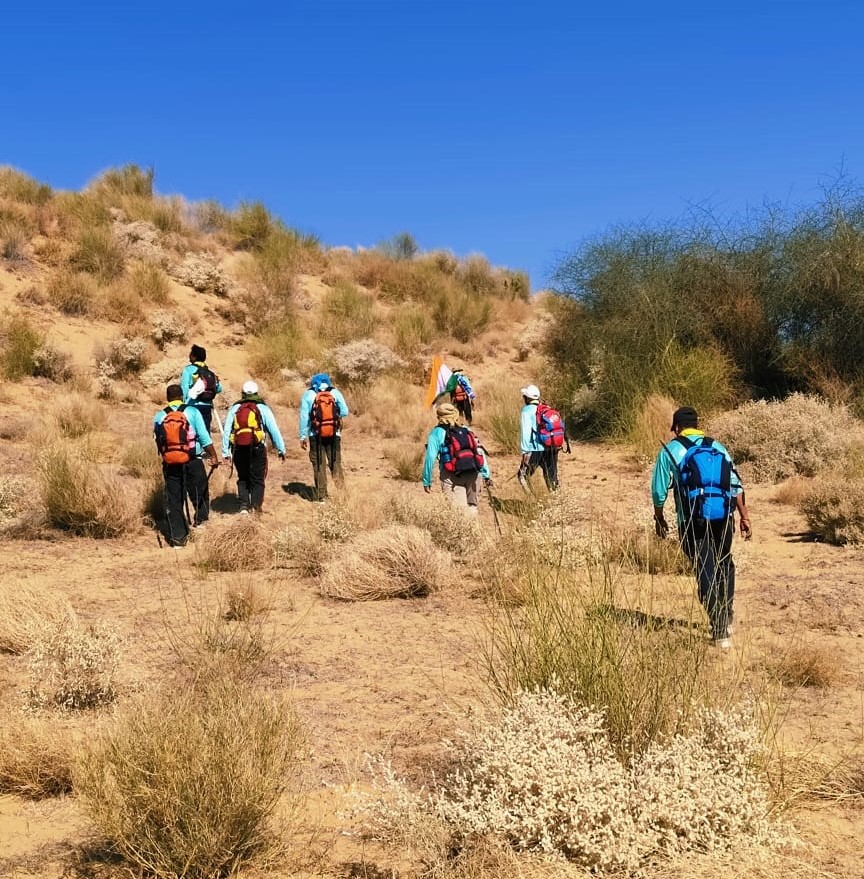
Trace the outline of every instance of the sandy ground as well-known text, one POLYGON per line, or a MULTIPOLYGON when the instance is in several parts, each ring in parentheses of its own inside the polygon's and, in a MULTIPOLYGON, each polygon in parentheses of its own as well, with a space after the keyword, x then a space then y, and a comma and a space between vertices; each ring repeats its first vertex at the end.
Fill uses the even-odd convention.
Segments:
MULTIPOLYGON (((361 773, 365 753, 386 752, 409 777, 441 755, 441 740, 452 734, 471 707, 490 699, 478 667, 477 640, 483 625, 483 602, 470 596, 473 584, 466 580, 424 600, 348 604, 321 599, 311 582, 284 571, 260 575, 275 599, 270 621, 274 650, 266 671, 271 685, 291 691, 310 735, 314 806, 308 823, 321 820, 335 830, 327 835, 333 875, 348 875, 347 863, 360 860, 365 850, 336 817, 343 791, 361 773)), ((831 653, 836 669, 836 683, 827 690, 802 689, 790 694, 790 710, 782 732, 790 747, 838 756, 854 753, 862 741, 862 551, 837 549, 810 541, 802 518, 791 508, 773 502, 774 488, 757 486, 748 491, 755 536, 749 544, 736 540, 739 575, 735 647, 718 661, 751 669, 794 644, 815 644, 831 653)), ((172 661, 169 644, 172 629, 184 616, 185 600, 213 602, 236 575, 210 575, 202 581, 194 547, 179 551, 159 547, 153 531, 111 541, 72 539, 0 542, 0 588, 13 588, 18 576, 29 575, 66 594, 83 619, 109 621, 124 634, 124 678, 131 686, 152 686, 166 675, 172 661)), ((0 876, 46 878, 83 874, 75 867, 91 830, 74 796, 36 804, 5 795, 0 798, 0 876)), ((586 521, 604 513, 626 522, 649 515, 648 474, 632 464, 622 448, 575 444, 572 455, 562 457, 562 483, 577 496, 586 521)), ((864 877, 864 810, 832 803, 798 806, 790 817, 810 847, 796 859, 812 865, 812 876, 864 877)), ((288 488, 311 480, 311 466, 294 438, 297 411, 274 406, 290 451, 285 464, 272 460, 263 524, 274 530, 287 524, 310 524, 314 507, 288 488)), ((423 495, 419 484, 400 483, 389 476, 377 440, 353 430, 349 419, 344 439, 346 475, 351 491, 375 493, 407 491, 423 495)), ((112 407, 112 430, 124 441, 147 438, 155 402, 141 399, 112 407)), ((235 389, 246 378, 242 348, 228 346, 232 331, 225 327, 208 359, 235 389)), ((51 332, 83 365, 89 361, 98 327, 68 323, 51 332)), ((39 381, 4 386, 5 405, 41 409, 57 389, 39 381)), ((0 695, 8 705, 16 702, 24 672, 22 658, 0 655, 0 695)), ((6 472, 29 472, 33 457, 26 444, 0 441, 0 464, 6 472)), ((483 377, 507 369, 515 381, 531 379, 519 364, 495 362, 475 371, 481 402, 477 423, 483 437, 483 377)), ((493 454, 499 495, 516 498, 515 458, 493 454)), ((223 470, 213 477, 216 521, 234 515, 232 489, 223 470)), ((0 274, 0 306, 29 279, 0 274)), ((683 578, 665 578, 665 587, 689 599, 692 583, 683 578)), ((494 533, 490 507, 483 500, 481 513, 486 533, 494 533)), ((182 364, 186 344, 167 353, 182 364)))

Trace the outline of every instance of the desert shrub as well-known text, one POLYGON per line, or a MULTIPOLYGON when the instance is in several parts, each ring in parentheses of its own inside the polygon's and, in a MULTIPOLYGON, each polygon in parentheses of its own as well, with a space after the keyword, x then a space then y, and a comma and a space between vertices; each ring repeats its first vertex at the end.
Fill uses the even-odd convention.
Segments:
POLYGON ((227 229, 230 223, 230 215, 225 207, 215 200, 206 200, 190 205, 191 211, 190 221, 193 227, 207 235, 227 229))
POLYGON ((400 306, 395 312, 392 321, 396 352, 403 357, 411 357, 432 343, 435 337, 435 328, 431 316, 426 308, 417 304, 411 303, 400 306))
POLYGON ((226 296, 230 293, 232 288, 231 281, 219 265, 216 258, 206 253, 188 253, 180 263, 172 268, 172 274, 180 283, 190 287, 199 293, 210 294, 222 297, 226 296))
POLYGON ((633 446, 634 456, 637 463, 643 465, 652 462, 663 442, 668 442, 671 437, 670 432, 671 417, 677 407, 673 398, 652 394, 644 402, 640 411, 634 420, 627 436, 627 441, 633 446))
POLYGON ((494 295, 498 289, 498 279, 487 258, 481 254, 472 254, 459 264, 458 273, 459 277, 463 284, 471 293, 483 296, 494 295))
POLYGON ((786 686, 823 688, 831 686, 837 678, 838 666, 836 653, 828 648, 814 645, 799 644, 791 647, 769 662, 769 672, 778 680, 786 686))
POLYGON ((744 465, 746 473, 757 481, 776 482, 795 475, 812 476, 829 466, 845 454, 853 443, 860 442, 861 431, 859 425, 843 406, 834 405, 822 399, 799 394, 793 394, 783 401, 757 401, 744 404, 736 410, 711 418, 706 429, 725 444, 738 465, 744 465))
POLYGON ((19 713, 14 715, 7 714, 0 723, 0 792, 7 793, 36 800, 71 793, 74 758, 73 750, 74 742, 70 736, 70 730, 51 719, 31 717, 19 713))
POLYGON ((0 166, 0 195, 13 201, 33 205, 42 205, 50 200, 52 193, 51 186, 40 182, 23 172, 9 166, 0 166))
POLYGON ((274 566, 278 568, 292 568, 303 577, 316 577, 321 574, 328 552, 319 531, 312 531, 296 526, 288 526, 273 534, 273 548, 274 566))
POLYGON ((150 315, 150 337, 160 350, 164 351, 170 344, 185 341, 187 332, 176 314, 166 311, 157 311, 150 315))
POLYGON ((161 483, 162 476, 161 463, 155 447, 155 443, 151 440, 140 440, 127 445, 124 449, 121 459, 121 463, 125 473, 135 478, 159 477, 161 483))
POLYGON ((38 462, 38 469, 41 499, 48 525, 80 535, 96 538, 110 538, 117 537, 131 530, 135 523, 135 516, 120 483, 103 473, 97 465, 83 457, 81 453, 64 444, 56 444, 44 450, 38 462))
POLYGON ((276 839, 271 822, 278 805, 284 802, 301 760, 302 737, 296 717, 287 704, 264 696, 245 684, 225 677, 142 699, 117 719, 84 755, 74 783, 86 811, 102 833, 131 865, 161 879, 206 879, 235 873, 247 860, 275 851, 276 839))
POLYGON ((425 455, 423 447, 413 444, 401 444, 395 445, 390 445, 385 448, 384 456, 392 467, 396 478, 403 481, 416 482, 420 479, 425 455))
POLYGON ((456 744, 453 769, 427 794, 415 793, 386 766, 375 795, 363 801, 360 811, 373 835, 390 841, 400 836, 406 820, 414 827, 437 825, 447 844, 432 852, 442 859, 474 838, 503 839, 516 850, 561 857, 598 875, 633 871, 658 856, 726 849, 750 839, 768 845, 782 838, 772 825, 766 785, 753 766, 761 751, 759 734, 745 712, 700 712, 690 732, 651 747, 633 766, 621 762, 608 736, 602 712, 579 705, 552 691, 521 692, 496 718, 475 724, 456 744))
POLYGON ((419 246, 416 240, 412 234, 406 231, 396 234, 391 238, 382 242, 378 246, 381 251, 389 258, 395 260, 412 260, 419 252, 419 246))
POLYGON ((138 337, 132 337, 124 335, 116 338, 109 343, 106 349, 98 345, 94 355, 97 365, 105 363, 111 372, 111 376, 117 378, 139 373, 149 365, 151 357, 150 347, 146 339, 138 337))
POLYGON ((75 248, 69 258, 69 264, 74 270, 87 273, 94 276, 102 283, 108 283, 121 275, 125 268, 125 251, 114 235, 110 228, 96 227, 84 229, 78 237, 75 248))
POLYGON ((858 545, 864 543, 864 481, 860 478, 849 479, 841 475, 817 479, 801 501, 800 508, 811 531, 824 541, 837 545, 858 545))
POLYGON ((45 378, 57 383, 67 382, 74 378, 75 373, 71 363, 70 355, 55 348, 51 345, 46 343, 35 350, 32 355, 32 376, 45 378))
POLYGON ((235 240, 235 248, 243 250, 261 250, 278 226, 278 222, 271 214, 263 203, 257 202, 243 202, 230 214, 228 228, 235 240))
POLYGON ((323 316, 319 332, 323 338, 329 340, 331 344, 339 345, 353 340, 369 337, 375 330, 377 322, 374 309, 374 299, 347 281, 341 281, 325 293, 322 304, 323 316))
POLYGON ((213 527, 207 534, 199 553, 199 564, 205 571, 232 571, 255 570, 271 567, 273 559, 272 543, 269 533, 252 516, 240 516, 222 528, 213 527))
POLYGON ((88 184, 88 190, 95 194, 103 196, 112 203, 118 203, 120 198, 129 196, 150 199, 153 195, 153 188, 155 173, 153 168, 144 169, 132 162, 121 167, 108 169, 100 174, 88 184))
POLYGON ((440 547, 458 558, 465 558, 475 553, 480 538, 478 520, 455 507, 442 494, 436 494, 431 497, 401 493, 393 500, 390 510, 393 520, 398 524, 415 527, 427 532, 436 546, 440 547))
POLYGON ((26 247, 30 238, 26 226, 13 218, 0 214, 0 258, 12 262, 20 261, 26 259, 26 247))
POLYGON ((519 361, 525 361, 533 354, 543 353, 546 347, 547 338, 554 323, 554 317, 546 308, 537 311, 520 334, 517 341, 517 357, 519 361))
POLYGON ((640 529, 611 531, 605 535, 604 553, 608 559, 621 565, 625 570, 652 575, 668 574, 687 575, 692 573, 692 565, 684 554, 677 539, 659 539, 650 529, 640 529))
POLYGON ((776 503, 799 508, 802 502, 812 490, 815 478, 807 477, 794 476, 785 480, 779 484, 772 499, 776 503))
POLYGON ((115 282, 101 289, 99 312, 99 317, 126 326, 130 333, 136 333, 147 324, 147 317, 143 300, 123 283, 115 282))
POLYGON ((68 710, 90 709, 112 702, 116 696, 116 675, 119 659, 120 636, 105 625, 85 625, 71 619, 65 618, 41 629, 26 654, 30 679, 28 698, 31 705, 41 708, 56 707, 68 710))
POLYGON ((272 609, 272 602, 271 598, 257 581, 250 580, 230 585, 225 594, 225 608, 223 613, 225 620, 230 621, 244 622, 268 612, 272 609))
POLYGON ((102 426, 105 422, 104 414, 100 405, 80 395, 72 394, 65 397, 55 404, 51 412, 51 418, 57 434, 69 438, 80 438, 102 426))
POLYGON ((377 599, 423 597, 443 587, 449 578, 450 556, 435 546, 428 533, 412 526, 389 526, 378 530, 358 535, 344 551, 329 561, 318 587, 321 595, 342 600, 373 600, 377 599))
POLYGON ((267 328, 259 335, 250 340, 248 347, 248 363, 250 372, 254 375, 266 377, 279 375, 284 369, 296 369, 300 363, 318 354, 315 341, 311 339, 307 331, 293 319, 267 328))
POLYGON ((518 385, 499 382, 489 387, 484 395, 482 418, 499 450, 506 454, 519 454, 521 447, 520 443, 521 429, 521 411, 523 404, 518 385))
POLYGON ((145 302, 164 306, 170 304, 170 285, 166 274, 159 266, 144 262, 135 264, 129 273, 128 283, 131 291, 145 302))
POLYGON ((331 371, 338 382, 353 384, 367 384, 386 372, 405 365, 403 361, 387 347, 370 339, 360 339, 341 346, 330 351, 327 356, 331 371))
POLYGON ((43 332, 35 327, 23 314, 15 314, 7 322, 2 335, 3 343, 2 363, 6 377, 12 380, 18 380, 26 376, 31 376, 35 374, 34 354, 45 345, 45 336, 43 332))
POLYGON ((68 599, 61 593, 45 586, 30 578, 18 578, 14 583, 9 579, 0 590, 0 651, 19 655, 30 649, 43 630, 68 622, 75 623, 76 617, 68 599))
POLYGON ((72 316, 87 315, 93 313, 98 295, 97 285, 92 276, 83 272, 72 271, 65 269, 53 274, 48 283, 46 289, 50 302, 64 314, 72 316))
POLYGON ((468 343, 488 325, 491 316, 492 304, 489 299, 477 296, 468 291, 453 285, 441 286, 432 300, 432 315, 438 327, 460 342, 468 343))
MULTIPOLYGON (((0 525, 7 520, 13 519, 29 505, 30 488, 26 480, 13 476, 0 476, 0 525)), ((20 436, 5 435, 11 432, 4 432, 2 439, 17 441, 24 438, 25 428, 20 436)))

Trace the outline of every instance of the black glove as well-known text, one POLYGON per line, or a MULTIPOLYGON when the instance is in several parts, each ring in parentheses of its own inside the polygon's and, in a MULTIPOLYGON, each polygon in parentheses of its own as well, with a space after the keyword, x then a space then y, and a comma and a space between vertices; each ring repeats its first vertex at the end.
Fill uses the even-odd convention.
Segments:
POLYGON ((285 459, 286 457, 284 452, 280 452, 279 451, 278 456, 281 461, 285 461, 285 459))

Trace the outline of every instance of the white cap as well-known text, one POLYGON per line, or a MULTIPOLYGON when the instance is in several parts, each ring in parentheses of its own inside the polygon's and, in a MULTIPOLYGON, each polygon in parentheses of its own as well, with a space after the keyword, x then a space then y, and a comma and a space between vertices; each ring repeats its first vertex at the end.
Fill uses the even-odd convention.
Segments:
POLYGON ((530 400, 540 399, 540 392, 539 388, 535 385, 531 384, 521 389, 521 394, 530 400))
POLYGON ((248 395, 253 395, 258 394, 259 388, 256 382, 249 380, 244 383, 242 387, 242 393, 248 395))

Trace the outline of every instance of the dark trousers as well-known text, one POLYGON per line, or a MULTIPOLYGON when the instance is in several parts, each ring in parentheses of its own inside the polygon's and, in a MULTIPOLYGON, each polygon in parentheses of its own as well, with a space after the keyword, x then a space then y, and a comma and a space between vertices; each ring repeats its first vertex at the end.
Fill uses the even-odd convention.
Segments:
POLYGON ((467 425, 471 425, 473 416, 471 400, 468 398, 462 400, 458 400, 453 396, 451 396, 451 401, 458 411, 467 425))
POLYGON ((196 408, 201 415, 203 419, 208 432, 211 433, 211 427, 213 411, 212 404, 196 403, 192 404, 196 408))
POLYGON ((237 489, 241 510, 249 510, 260 511, 263 505, 266 477, 268 469, 268 458, 266 446, 263 442, 248 446, 235 446, 233 452, 233 461, 237 474, 237 489))
POLYGON ((163 475, 165 483, 165 502, 167 522, 167 540, 173 545, 183 545, 188 537, 189 530, 184 509, 185 498, 188 497, 195 526, 204 522, 209 518, 209 488, 204 463, 199 457, 186 464, 163 464, 163 475))
POLYGON ((557 459, 560 450, 556 448, 546 448, 542 451, 538 451, 532 452, 527 467, 527 475, 532 475, 539 466, 542 471, 547 488, 551 491, 555 491, 559 489, 558 468, 558 463, 557 459))
POLYGON ((712 638, 721 639, 728 636, 728 627, 732 620, 735 583, 735 569, 731 551, 734 528, 734 520, 731 516, 724 520, 713 522, 692 522, 686 526, 681 541, 682 549, 693 565, 698 586, 699 598, 709 618, 712 638))
POLYGON ((322 440, 315 436, 309 436, 309 456, 313 467, 315 487, 314 496, 316 500, 324 500, 327 496, 327 474, 328 468, 336 483, 341 485, 343 481, 343 475, 341 459, 341 437, 337 436, 332 438, 322 440))

